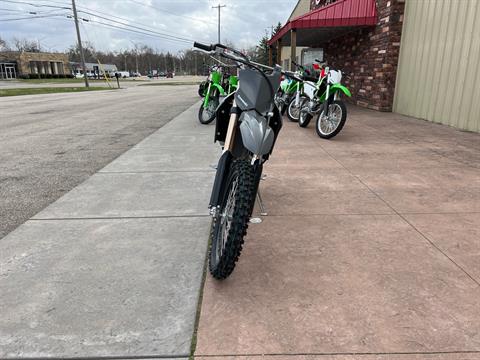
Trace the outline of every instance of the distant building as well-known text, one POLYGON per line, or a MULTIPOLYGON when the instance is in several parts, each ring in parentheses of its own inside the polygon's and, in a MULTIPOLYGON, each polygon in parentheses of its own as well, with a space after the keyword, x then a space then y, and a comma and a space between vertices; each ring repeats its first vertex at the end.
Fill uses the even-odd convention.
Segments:
MULTIPOLYGON (((114 76, 114 73, 118 71, 116 65, 112 64, 107 64, 89 63, 85 63, 87 74, 87 76, 93 76, 98 75, 103 76, 105 72, 110 76, 114 76)), ((83 74, 82 64, 78 62, 70 62, 70 66, 74 75, 83 74)))
POLYGON ((61 77, 71 73, 69 68, 68 55, 61 53, 27 52, 20 52, 11 51, 7 52, 0 52, 0 79, 4 80, 25 77, 43 77, 56 76, 61 77))

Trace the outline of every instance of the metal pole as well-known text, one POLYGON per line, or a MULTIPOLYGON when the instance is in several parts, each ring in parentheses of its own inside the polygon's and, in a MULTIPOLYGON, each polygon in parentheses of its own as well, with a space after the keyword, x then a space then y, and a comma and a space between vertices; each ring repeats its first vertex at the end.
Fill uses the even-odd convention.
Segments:
POLYGON ((221 43, 221 8, 223 8, 227 6, 225 5, 220 5, 220 2, 219 5, 215 6, 212 6, 212 8, 217 8, 218 10, 218 43, 221 43))
POLYGON ((85 58, 82 44, 79 26, 76 7, 75 2, 75 0, 72 0, 72 6, 77 35, 77 38, 80 52, 83 71, 84 75, 85 85, 88 89, 89 88, 89 84, 87 74, 85 62, 85 58))
POLYGON ((138 53, 136 48, 136 71, 137 75, 139 73, 138 62, 138 53))
POLYGON ((197 55, 195 52, 194 56, 195 70, 194 69, 195 73, 195 76, 197 76, 197 55))

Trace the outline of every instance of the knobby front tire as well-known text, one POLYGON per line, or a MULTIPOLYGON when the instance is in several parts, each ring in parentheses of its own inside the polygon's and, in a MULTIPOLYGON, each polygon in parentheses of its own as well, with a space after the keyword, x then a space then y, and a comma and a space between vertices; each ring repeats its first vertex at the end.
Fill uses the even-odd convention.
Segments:
POLYGON ((212 228, 212 241, 209 253, 209 270, 212 276, 219 280, 226 279, 233 271, 240 255, 247 230, 253 202, 255 201, 255 175, 253 167, 247 160, 235 160, 232 164, 228 177, 226 189, 223 197, 221 207, 218 211, 220 215, 214 220, 212 228))

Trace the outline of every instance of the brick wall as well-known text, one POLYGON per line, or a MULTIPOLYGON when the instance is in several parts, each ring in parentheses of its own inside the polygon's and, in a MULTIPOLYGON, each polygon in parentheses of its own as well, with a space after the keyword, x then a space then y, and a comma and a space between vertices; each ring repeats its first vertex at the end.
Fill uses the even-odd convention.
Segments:
MULTIPOLYGON (((338 37, 323 45, 325 59, 332 68, 341 70, 346 73, 352 73, 351 79, 344 77, 343 81, 352 93, 352 97, 349 101, 361 106, 381 111, 392 111, 399 54, 404 8, 404 0, 376 0, 377 6, 378 21, 376 27, 354 30, 346 35, 338 37)), ((315 5, 316 0, 312 0, 312 5, 315 5)))

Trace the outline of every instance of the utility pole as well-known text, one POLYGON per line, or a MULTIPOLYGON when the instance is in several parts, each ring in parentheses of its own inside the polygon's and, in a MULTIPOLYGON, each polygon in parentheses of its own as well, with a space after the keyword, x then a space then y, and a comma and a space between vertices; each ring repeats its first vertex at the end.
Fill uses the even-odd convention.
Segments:
POLYGON ((227 6, 225 5, 220 5, 220 3, 216 6, 212 6, 212 8, 217 8, 218 10, 218 43, 221 43, 221 35, 220 37, 221 29, 220 31, 221 25, 221 8, 223 8, 227 6))
POLYGON ((85 83, 85 87, 89 88, 89 84, 87 74, 85 62, 85 58, 82 44, 78 20, 76 7, 75 2, 75 0, 72 0, 72 6, 77 35, 77 38, 80 52, 83 71, 85 83))
POLYGON ((195 72, 195 76, 197 76, 197 55, 195 51, 194 56, 194 63, 195 67, 194 72, 195 72))

